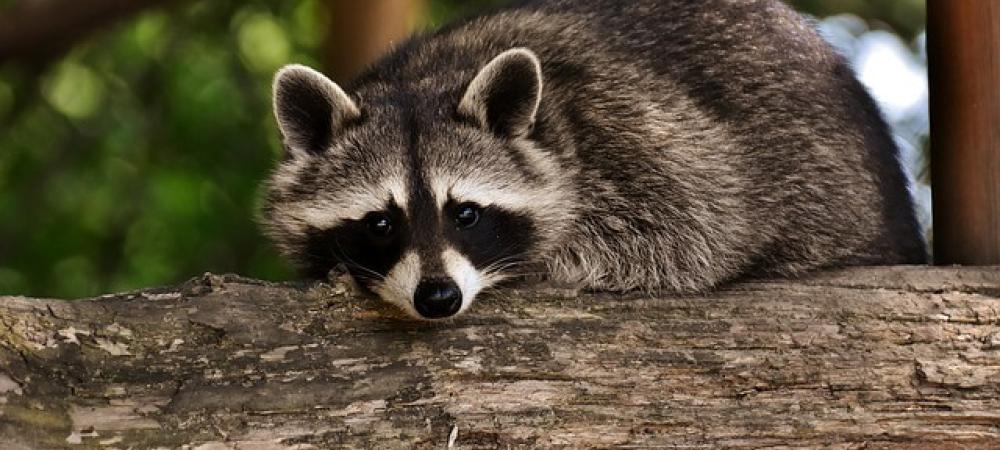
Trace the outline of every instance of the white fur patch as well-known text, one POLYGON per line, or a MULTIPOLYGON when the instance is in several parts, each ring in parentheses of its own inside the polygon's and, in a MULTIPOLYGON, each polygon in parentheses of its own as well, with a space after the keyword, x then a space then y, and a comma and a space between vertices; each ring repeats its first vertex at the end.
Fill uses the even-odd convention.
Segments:
POLYGON ((363 218, 367 213, 384 210, 388 202, 392 201, 405 211, 408 199, 408 192, 402 179, 391 179, 376 187, 369 189, 358 189, 348 192, 340 192, 336 199, 325 199, 321 197, 289 207, 289 215, 297 217, 305 224, 314 228, 325 229, 333 228, 346 220, 357 220, 363 218))
POLYGON ((505 184, 491 180, 475 180, 454 176, 446 176, 442 175, 431 177, 431 191, 437 204, 438 208, 443 208, 444 204, 450 199, 460 202, 473 202, 483 206, 495 205, 506 209, 518 211, 534 209, 540 199, 537 191, 516 188, 510 184, 505 184))
POLYGON ((420 314, 416 311, 413 305, 413 297, 421 277, 421 264, 420 259, 416 252, 410 251, 405 254, 390 271, 384 279, 374 284, 372 290, 384 300, 397 306, 414 318, 421 318, 420 314))
POLYGON ((466 310, 472 303, 477 295, 484 287, 484 281, 479 273, 468 259, 452 248, 447 248, 442 253, 442 260, 445 268, 445 272, 450 276, 459 287, 462 293, 462 304, 460 309, 456 314, 460 314, 466 310))

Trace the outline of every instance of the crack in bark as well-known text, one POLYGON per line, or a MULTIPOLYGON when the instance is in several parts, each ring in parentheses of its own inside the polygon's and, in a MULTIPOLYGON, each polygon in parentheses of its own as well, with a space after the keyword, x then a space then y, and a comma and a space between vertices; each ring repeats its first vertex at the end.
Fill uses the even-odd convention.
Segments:
POLYGON ((46 309, 50 316, 58 320, 63 320, 65 319, 61 318, 55 313, 50 304, 46 303, 45 305, 46 309))
POLYGON ((208 330, 214 338, 214 344, 221 344, 229 332, 224 328, 219 327, 211 324, 198 321, 194 319, 188 318, 188 322, 190 325, 208 330))

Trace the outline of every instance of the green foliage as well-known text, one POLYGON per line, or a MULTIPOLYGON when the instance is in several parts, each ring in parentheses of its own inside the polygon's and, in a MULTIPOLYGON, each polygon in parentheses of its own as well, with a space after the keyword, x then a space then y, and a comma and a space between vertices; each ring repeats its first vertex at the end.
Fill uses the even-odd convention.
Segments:
POLYGON ((428 14, 425 20, 427 27, 438 27, 450 21, 471 16, 482 11, 514 3, 513 0, 433 0, 429 2, 428 14))
MULTIPOLYGON (((259 184, 282 152, 269 108, 271 73, 284 63, 295 62, 317 65, 325 27, 320 0, 219 0, 190 3, 178 9, 150 11, 83 43, 40 72, 13 63, 0 69, 0 292, 40 296, 77 297, 175 282, 206 271, 235 272, 267 279, 287 279, 293 274, 262 236, 254 221, 259 199, 259 184)), ((848 10, 877 16, 911 34, 922 27, 923 9, 921 0, 798 0, 796 4, 820 15, 848 10)), ((504 1, 432 0, 426 22, 433 26, 504 1)), ((0 0, 0 11, 14 2, 0 0)))
POLYGON ((202 1, 177 11, 152 11, 77 48, 36 77, 16 65, 2 68, 0 79, 0 215, 0 292, 73 297, 172 282, 206 271, 232 271, 272 279, 287 278, 292 274, 261 236, 253 221, 260 183, 282 150, 270 116, 270 78, 277 66, 293 61, 315 64, 320 27, 317 1, 289 2, 255 1, 202 1))

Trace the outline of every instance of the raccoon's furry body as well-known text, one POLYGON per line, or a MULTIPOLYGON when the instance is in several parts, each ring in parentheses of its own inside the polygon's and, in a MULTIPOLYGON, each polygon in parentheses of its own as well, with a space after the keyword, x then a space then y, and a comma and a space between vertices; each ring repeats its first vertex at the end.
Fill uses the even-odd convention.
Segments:
POLYGON ((276 111, 290 154, 271 181, 263 220, 284 251, 318 276, 340 261, 381 295, 412 313, 413 290, 427 277, 464 277, 456 267, 473 268, 478 277, 473 291, 492 284, 509 268, 541 272, 552 280, 600 290, 699 291, 742 276, 792 275, 820 267, 865 264, 922 263, 926 256, 893 139, 878 110, 845 61, 797 14, 777 0, 553 0, 530 2, 473 19, 407 41, 343 90, 303 68, 286 69, 276 80, 276 111), (391 245, 343 228, 379 210, 400 235, 391 245), (454 232, 450 217, 472 214, 458 203, 474 205, 476 216, 489 219, 479 236, 454 232))

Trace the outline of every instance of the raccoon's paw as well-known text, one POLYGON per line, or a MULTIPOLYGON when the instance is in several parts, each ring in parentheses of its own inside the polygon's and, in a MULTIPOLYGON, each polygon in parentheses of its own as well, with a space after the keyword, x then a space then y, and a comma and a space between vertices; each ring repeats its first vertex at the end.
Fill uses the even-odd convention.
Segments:
POLYGON ((353 297, 364 292, 347 270, 346 266, 338 264, 327 273, 326 282, 334 287, 334 291, 338 293, 343 293, 353 297))

